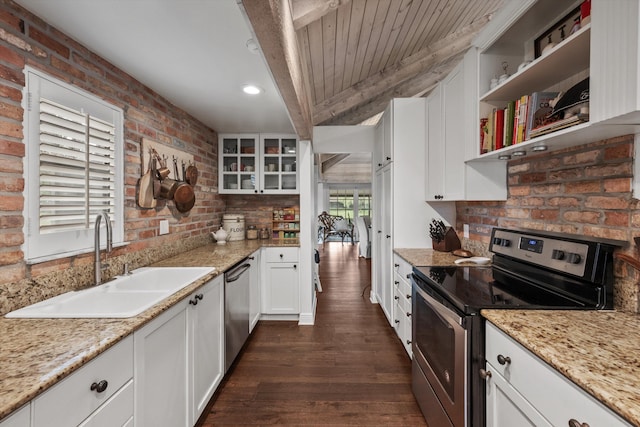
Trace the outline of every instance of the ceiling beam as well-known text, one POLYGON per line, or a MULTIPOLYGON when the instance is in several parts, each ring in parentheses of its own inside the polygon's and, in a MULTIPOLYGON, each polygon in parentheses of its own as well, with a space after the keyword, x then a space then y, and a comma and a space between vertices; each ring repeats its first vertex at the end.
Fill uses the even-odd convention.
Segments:
POLYGON ((378 114, 384 111, 390 99, 394 98, 415 97, 423 96, 431 91, 456 65, 463 58, 463 53, 450 58, 447 62, 441 63, 419 75, 385 91, 379 93, 372 98, 348 110, 344 111, 325 121, 320 125, 357 125, 378 114))
POLYGON ((251 26, 256 40, 260 46, 262 54, 283 99, 296 132, 300 139, 311 139, 312 134, 311 105, 306 82, 293 24, 289 0, 237 0, 251 26))
POLYGON ((324 160, 322 160, 321 165, 321 173, 325 173, 334 166, 338 164, 349 156, 348 152, 343 154, 339 154, 331 155, 328 159, 324 160))
MULTIPOLYGON (((407 87, 402 88, 402 85, 422 75, 427 71, 438 67, 463 53, 469 48, 474 37, 486 24, 490 20, 490 16, 485 16, 462 29, 453 33, 415 54, 384 70, 379 73, 361 81, 347 89, 315 106, 313 117, 313 125, 335 123, 335 118, 343 115, 347 112, 371 103, 373 99, 381 98, 380 93, 394 93, 394 96, 413 96, 420 92, 420 88, 414 94, 407 94, 407 87)), ((371 115, 378 113, 380 109, 371 115)), ((341 122, 339 124, 350 124, 341 122)))
POLYGON ((298 30, 334 11, 339 7, 349 3, 352 0, 291 0, 294 30, 298 30))

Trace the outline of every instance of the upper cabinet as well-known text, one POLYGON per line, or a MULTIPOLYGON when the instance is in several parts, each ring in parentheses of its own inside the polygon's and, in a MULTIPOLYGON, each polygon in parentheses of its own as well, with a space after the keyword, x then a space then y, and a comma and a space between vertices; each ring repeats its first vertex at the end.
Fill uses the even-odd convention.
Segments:
POLYGON ((297 172, 298 148, 298 141, 296 135, 254 134, 220 134, 219 139, 219 194, 299 194, 299 180, 297 172))
MULTIPOLYGON (((561 2, 554 0, 521 0, 508 2, 475 42, 479 50, 478 65, 478 93, 476 126, 480 126, 480 119, 491 118, 494 111, 503 111, 506 118, 509 114, 510 104, 527 101, 530 111, 533 105, 525 98, 541 92, 564 92, 588 78, 589 98, 588 108, 581 111, 580 119, 563 127, 556 123, 556 130, 532 136, 516 143, 517 138, 505 141, 505 146, 482 153, 480 132, 474 137, 475 145, 471 162, 511 158, 541 151, 554 150, 625 134, 638 132, 640 120, 640 94, 638 87, 640 72, 638 45, 640 27, 638 18, 640 9, 638 0, 591 0, 591 10, 588 18, 580 22, 582 0, 570 2, 561 2)), ((505 125, 511 121, 498 119, 491 122, 492 131, 505 133, 518 132, 505 125)), ((515 118, 522 123, 524 114, 529 117, 532 112, 515 107, 515 118)))
POLYGON ((479 164, 469 164, 464 161, 472 158, 478 132, 476 107, 477 91, 477 50, 473 48, 465 54, 464 60, 427 96, 425 122, 426 126, 425 139, 426 170, 425 199, 430 202, 469 200, 501 200, 506 198, 506 163, 501 161, 487 162, 479 164))

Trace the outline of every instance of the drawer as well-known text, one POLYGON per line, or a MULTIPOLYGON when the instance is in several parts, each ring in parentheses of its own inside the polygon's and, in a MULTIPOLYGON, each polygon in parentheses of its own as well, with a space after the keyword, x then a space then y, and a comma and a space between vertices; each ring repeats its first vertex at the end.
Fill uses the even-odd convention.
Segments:
POLYGON ((394 300, 403 311, 404 312, 404 316, 410 319, 410 314, 409 316, 405 315, 412 312, 411 299, 406 297, 407 294, 403 292, 399 289, 394 289, 394 300))
POLYGON ((400 276, 406 280, 410 280, 406 277, 412 273, 412 268, 411 264, 398 255, 394 253, 394 271, 398 273, 400 276))
POLYGON ((78 427, 109 427, 114 426, 119 427, 127 425, 133 417, 134 409, 134 391, 133 380, 130 380, 106 402, 78 427))
POLYGON ((133 334, 126 338, 91 361, 45 392, 34 400, 33 421, 33 427, 50 426, 73 426, 78 425, 127 383, 133 378, 133 334), (99 393, 91 389, 92 384, 105 380, 109 383, 104 391, 99 393))
POLYGON ((620 417, 578 386, 493 325, 487 321, 486 334, 486 359, 492 365, 490 369, 495 369, 529 402, 554 426, 567 426, 571 418, 592 426, 630 426, 620 417), (502 365, 498 362, 498 355, 510 358, 510 362, 502 365))
POLYGON ((31 404, 27 403, 19 409, 15 411, 7 418, 0 422, 0 427, 30 427, 30 405, 31 404))
POLYGON ((289 263, 297 263, 299 259, 298 256, 298 247, 279 247, 275 248, 265 248, 265 261, 268 263, 284 262, 289 263))

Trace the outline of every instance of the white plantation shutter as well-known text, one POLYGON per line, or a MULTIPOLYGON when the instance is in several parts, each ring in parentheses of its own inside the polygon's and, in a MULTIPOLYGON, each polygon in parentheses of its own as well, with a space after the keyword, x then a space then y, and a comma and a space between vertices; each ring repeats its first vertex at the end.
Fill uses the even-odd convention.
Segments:
POLYGON ((93 225, 97 214, 102 211, 108 211, 114 227, 114 242, 121 242, 123 233, 122 220, 122 111, 92 96, 30 70, 27 87, 29 103, 26 118, 28 179, 26 187, 28 211, 26 251, 28 259, 38 261, 93 249, 93 225))

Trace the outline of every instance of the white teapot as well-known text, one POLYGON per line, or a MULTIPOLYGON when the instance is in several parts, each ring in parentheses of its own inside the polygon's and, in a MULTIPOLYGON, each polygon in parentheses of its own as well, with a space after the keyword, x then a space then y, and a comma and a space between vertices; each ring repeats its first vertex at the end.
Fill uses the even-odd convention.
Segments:
POLYGON ((215 240, 216 240, 218 245, 226 244, 227 236, 228 238, 228 234, 221 226, 220 229, 216 232, 211 232, 211 234, 215 240))

